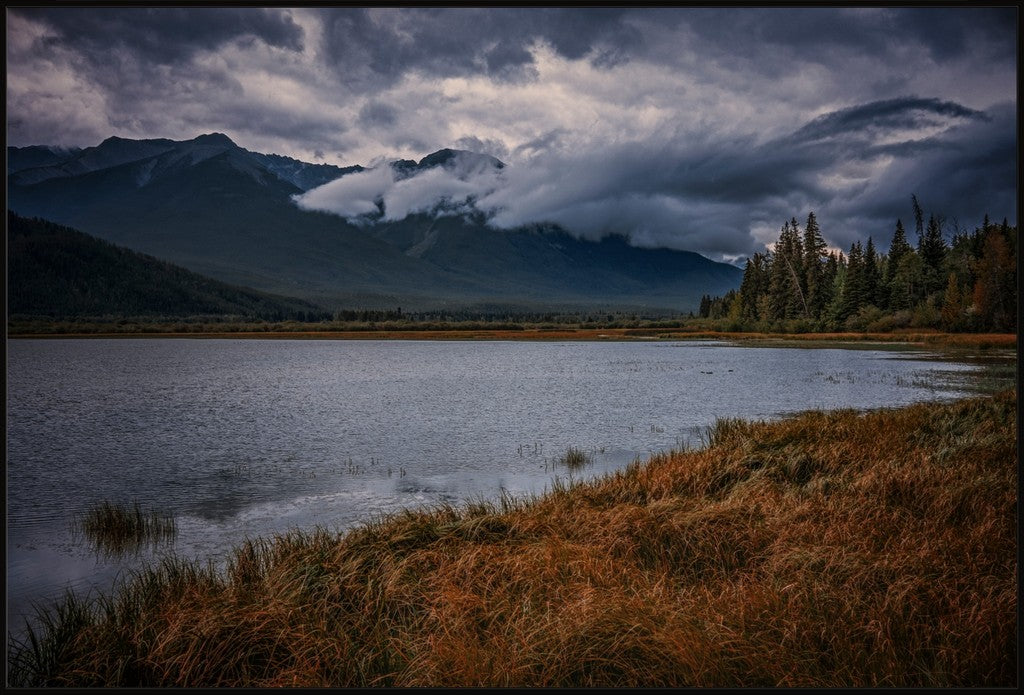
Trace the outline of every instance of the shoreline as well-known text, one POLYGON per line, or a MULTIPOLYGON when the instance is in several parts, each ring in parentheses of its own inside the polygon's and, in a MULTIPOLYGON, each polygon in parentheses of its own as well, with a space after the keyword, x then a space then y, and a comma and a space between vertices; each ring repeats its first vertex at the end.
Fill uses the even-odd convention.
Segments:
POLYGON ((347 330, 186 331, 182 330, 154 331, 123 331, 44 333, 8 333, 7 339, 167 338, 226 339, 401 340, 462 341, 584 341, 713 340, 747 342, 900 343, 938 346, 1011 349, 1017 346, 1017 334, 992 334, 921 332, 889 333, 810 333, 788 334, 747 332, 691 331, 674 328, 524 328, 520 330, 499 329, 347 330))

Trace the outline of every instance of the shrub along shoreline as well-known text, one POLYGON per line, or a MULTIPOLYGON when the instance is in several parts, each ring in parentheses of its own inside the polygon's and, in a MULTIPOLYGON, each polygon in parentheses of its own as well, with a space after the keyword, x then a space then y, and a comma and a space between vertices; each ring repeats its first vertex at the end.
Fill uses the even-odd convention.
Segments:
POLYGON ((183 560, 169 560, 136 577, 119 594, 90 603, 70 596, 49 613, 46 629, 8 650, 11 686, 619 686, 964 687, 1017 685, 1016 391, 991 396, 871 412, 812 412, 768 424, 723 419, 710 429, 706 449, 661 454, 595 481, 560 483, 543 496, 395 514, 340 534, 318 529, 244 543, 223 573, 183 560))

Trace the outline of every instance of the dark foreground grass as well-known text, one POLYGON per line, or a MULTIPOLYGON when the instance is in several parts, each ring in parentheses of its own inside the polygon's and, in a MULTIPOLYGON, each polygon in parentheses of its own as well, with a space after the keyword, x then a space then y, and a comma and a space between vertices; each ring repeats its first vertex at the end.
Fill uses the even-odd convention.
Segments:
POLYGON ((10 651, 12 683, 24 685, 237 686, 1012 686, 1017 685, 1016 394, 1011 392, 944 405, 919 405, 892 411, 811 413, 769 425, 725 420, 713 427, 706 450, 660 455, 593 483, 560 484, 543 497, 401 513, 340 535, 318 530, 247 543, 237 549, 226 573, 173 560, 136 577, 119 595, 89 603, 70 596, 49 614, 45 629, 10 651))

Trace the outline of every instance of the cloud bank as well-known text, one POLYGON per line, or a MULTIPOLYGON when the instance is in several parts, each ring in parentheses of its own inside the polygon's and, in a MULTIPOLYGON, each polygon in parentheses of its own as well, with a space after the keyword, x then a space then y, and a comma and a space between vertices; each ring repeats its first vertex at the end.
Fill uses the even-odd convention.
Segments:
POLYGON ((871 234, 886 247, 895 217, 909 218, 911 192, 927 207, 970 226, 984 213, 1016 222, 1016 161, 1017 11, 1014 7, 614 8, 339 8, 70 7, 9 8, 7 16, 7 101, 9 145, 95 145, 107 137, 190 139, 203 132, 226 132, 245 149, 346 166, 386 159, 417 159, 446 146, 490 154, 510 164, 500 181, 447 180, 441 172, 415 182, 365 178, 310 195, 306 202, 358 217, 380 202, 389 216, 446 202, 449 212, 475 201, 498 227, 552 220, 585 237, 627 231, 636 243, 694 249, 715 258, 743 257, 775 239, 783 220, 815 210, 830 243, 838 247, 871 234))
POLYGON ((302 207, 330 212, 352 219, 398 220, 414 212, 445 214, 481 211, 492 226, 505 229, 552 222, 581 237, 597 239, 609 234, 627 234, 636 245, 677 247, 725 258, 749 254, 753 229, 761 232, 754 242, 771 243, 785 220, 815 210, 819 219, 844 221, 827 230, 830 242, 841 247, 871 234, 885 248, 897 217, 907 218, 913 193, 927 206, 953 216, 989 205, 1013 207, 1013 193, 998 179, 1014 180, 1006 150, 1013 147, 1013 111, 1006 105, 990 114, 936 99, 905 97, 858 105, 818 116, 787 135, 761 143, 748 138, 709 140, 696 146, 683 139, 621 143, 601 150, 581 150, 554 136, 517 165, 504 169, 478 168, 472 171, 437 167, 401 180, 387 164, 331 182, 296 199, 302 207), (972 198, 960 198, 962 190, 978 191, 972 198))

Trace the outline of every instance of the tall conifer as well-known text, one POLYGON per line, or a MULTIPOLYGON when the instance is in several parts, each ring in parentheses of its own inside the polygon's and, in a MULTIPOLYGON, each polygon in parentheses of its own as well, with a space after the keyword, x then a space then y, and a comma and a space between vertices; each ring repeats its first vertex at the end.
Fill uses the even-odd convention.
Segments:
POLYGON ((821 234, 815 215, 812 210, 808 215, 804 233, 804 239, 803 244, 805 289, 808 312, 811 318, 819 319, 827 301, 824 297, 823 286, 824 265, 822 261, 825 257, 826 244, 821 234))
POLYGON ((841 322, 858 311, 864 303, 865 293, 864 278, 863 249, 860 242, 856 241, 851 244, 847 265, 840 306, 840 312, 838 318, 841 322))
POLYGON ((871 235, 869 236, 864 250, 863 261, 863 303, 877 306, 881 305, 879 301, 881 281, 877 263, 877 256, 871 235))
POLYGON ((946 251, 946 247, 941 231, 942 223, 931 214, 925 233, 920 239, 919 252, 926 269, 927 292, 931 293, 940 290, 945 283, 941 274, 942 266, 946 251))

